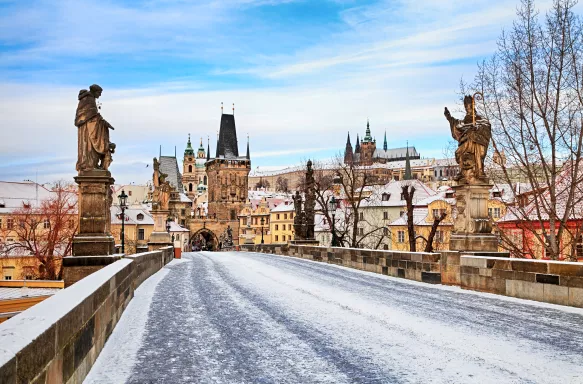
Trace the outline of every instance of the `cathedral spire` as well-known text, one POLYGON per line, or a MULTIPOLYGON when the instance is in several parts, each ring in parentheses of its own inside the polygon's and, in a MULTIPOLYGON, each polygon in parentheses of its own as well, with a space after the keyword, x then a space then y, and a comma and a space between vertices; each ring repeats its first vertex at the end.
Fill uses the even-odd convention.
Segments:
POLYGON ((367 117, 367 126, 364 139, 363 138, 363 142, 372 142, 373 140, 371 135, 369 119, 367 117))
POLYGON ((357 132, 357 135, 355 149, 354 153, 356 154, 356 153, 360 154, 360 142, 359 137, 357 132))
POLYGON ((344 161, 345 164, 351 164, 353 161, 353 150, 350 139, 350 135, 348 131, 347 141, 345 150, 344 161))
POLYGON ((249 135, 247 135, 247 146, 246 159, 250 160, 250 154, 249 139, 249 135))
POLYGON ((387 142, 386 131, 385 129, 384 137, 383 150, 386 151, 387 151, 388 145, 387 147, 387 142))
POLYGON ((207 137, 207 161, 211 160, 210 159, 210 137, 207 137))
POLYGON ((405 165, 405 169, 404 180, 413 180, 411 168, 410 161, 408 146, 408 141, 407 143, 406 156, 405 165))

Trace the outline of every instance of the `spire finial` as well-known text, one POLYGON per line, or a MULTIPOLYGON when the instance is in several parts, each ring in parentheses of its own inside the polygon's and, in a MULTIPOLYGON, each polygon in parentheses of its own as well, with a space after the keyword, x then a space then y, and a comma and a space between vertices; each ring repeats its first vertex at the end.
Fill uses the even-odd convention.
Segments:
POLYGON ((223 114, 223 102, 221 102, 221 114, 223 114))
POLYGON ((235 105, 233 102, 232 106, 233 116, 235 112, 235 105))

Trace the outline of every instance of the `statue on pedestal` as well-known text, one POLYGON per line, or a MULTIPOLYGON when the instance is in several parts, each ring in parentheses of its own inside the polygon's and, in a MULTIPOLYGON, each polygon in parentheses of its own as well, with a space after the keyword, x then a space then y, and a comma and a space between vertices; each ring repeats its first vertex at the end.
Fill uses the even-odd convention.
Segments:
POLYGON ((110 142, 109 137, 109 129, 115 129, 100 115, 96 100, 102 95, 102 88, 96 84, 92 84, 89 90, 83 89, 79 91, 78 99, 79 101, 76 112, 75 123, 78 129, 78 160, 76 166, 78 172, 98 169, 107 171, 112 161, 112 155, 115 150, 115 144, 110 142))
POLYGON ((298 190, 293 198, 295 214, 294 220, 295 240, 314 240, 315 212, 315 184, 311 159, 307 162, 305 201, 302 208, 302 197, 298 190))
POLYGON ((153 160, 153 184, 154 188, 152 200, 152 210, 168 210, 171 192, 171 187, 168 181, 166 180, 167 174, 160 172, 159 166, 159 162, 156 157, 153 160))
POLYGON ((461 251, 470 251, 493 252, 497 251, 498 239, 496 235, 492 233, 492 224, 488 214, 488 203, 490 184, 484 170, 484 162, 491 137, 491 125, 487 120, 476 113, 475 106, 475 98, 482 95, 478 92, 472 96, 464 96, 466 115, 462 121, 452 117, 448 109, 444 109, 444 114, 450 125, 450 130, 453 138, 458 141, 458 147, 455 153, 455 157, 460 169, 459 173, 454 179, 458 181, 458 185, 453 187, 456 195, 456 212, 454 224, 454 231, 450 237, 450 250, 461 251))
POLYGON ((455 178, 459 184, 488 184, 488 179, 484 171, 484 162, 491 137, 491 124, 481 116, 476 113, 474 101, 476 95, 473 97, 468 95, 464 97, 464 105, 466 112, 466 116, 461 120, 452 117, 446 106, 444 114, 449 123, 452 136, 458 143, 458 147, 455 153, 456 161, 460 168, 460 172, 455 178))

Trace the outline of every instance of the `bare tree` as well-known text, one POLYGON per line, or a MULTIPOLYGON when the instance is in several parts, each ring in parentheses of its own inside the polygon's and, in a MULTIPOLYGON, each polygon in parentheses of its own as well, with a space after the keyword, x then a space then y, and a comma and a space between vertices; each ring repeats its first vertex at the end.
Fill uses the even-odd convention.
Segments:
POLYGON ((402 186, 402 191, 403 197, 406 203, 407 224, 408 230, 409 247, 411 252, 416 252, 416 239, 414 225, 414 211, 413 201, 415 190, 415 186, 406 184, 402 186))
POLYGON ((276 180, 276 191, 285 193, 289 192, 289 180, 286 178, 279 176, 276 180))
MULTIPOLYGON (((546 247, 548 257, 556 259, 565 254, 575 258, 575 242, 581 231, 580 225, 574 230, 569 221, 575 218, 581 218, 581 204, 583 199, 581 166, 583 117, 583 26, 580 18, 573 11, 575 0, 554 0, 552 8, 544 17, 540 17, 532 0, 522 0, 513 27, 500 36, 496 55, 479 65, 473 87, 484 94, 484 103, 477 103, 479 107, 492 124, 493 134, 493 152, 505 155, 506 161, 492 164, 499 179, 494 181, 512 185, 516 179, 524 180, 532 186, 532 196, 529 204, 518 204, 511 210, 522 228, 546 247)), ((526 246, 503 234, 504 246, 518 255, 522 255, 526 246)), ((515 200, 520 197, 513 187, 515 200)))
POLYGON ((71 254, 73 237, 76 233, 78 224, 77 215, 77 197, 75 192, 69 187, 63 183, 56 183, 52 190, 52 196, 48 199, 41 201, 39 207, 24 202, 22 207, 13 211, 9 218, 11 222, 3 228, 1 234, 5 241, 7 237, 17 237, 11 242, 4 241, 0 251, 0 255, 8 256, 13 255, 30 255, 36 258, 39 264, 38 278, 51 280, 60 279, 61 275, 60 259, 64 256, 71 254))
POLYGON ((270 185, 269 181, 262 178, 260 178, 260 179, 255 185, 255 189, 259 189, 263 188, 267 189, 271 186, 270 185))
POLYGON ((441 212, 439 216, 435 217, 426 243, 425 252, 433 252, 434 248, 434 241, 437 230, 441 222, 446 218, 447 214, 446 212, 441 212))

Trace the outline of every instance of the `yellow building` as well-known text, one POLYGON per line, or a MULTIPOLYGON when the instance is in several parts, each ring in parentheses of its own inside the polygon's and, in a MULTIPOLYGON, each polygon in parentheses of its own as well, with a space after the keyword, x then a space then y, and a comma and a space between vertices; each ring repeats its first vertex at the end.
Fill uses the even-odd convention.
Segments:
MULTIPOLYGON (((445 198, 443 195, 439 194, 427 198, 418 202, 413 209, 413 217, 415 232, 417 251, 424 251, 435 217, 441 215, 444 211, 447 216, 440 224, 435 235, 433 245, 434 251, 445 250, 449 249, 449 240, 453 227, 452 213, 455 199, 451 198, 445 198)), ((392 246, 392 250, 403 251, 409 251, 409 238, 407 222, 407 215, 405 212, 401 217, 389 224, 392 246)))
MULTIPOLYGON (((433 247, 434 251, 445 250, 449 250, 449 241, 451 233, 453 230, 453 216, 456 199, 447 197, 451 190, 447 188, 443 187, 437 195, 431 196, 415 204, 413 215, 416 240, 416 251, 424 251, 426 244, 435 216, 441 215, 442 212, 446 212, 446 219, 442 221, 438 227, 434 240, 433 247)), ((392 246, 392 250, 409 251, 409 244, 407 220, 407 216, 405 212, 401 217, 389 224, 392 246)), ((490 198, 488 201, 488 211, 491 219, 495 222, 505 215, 507 207, 505 201, 506 196, 502 188, 494 187, 490 192, 490 198)))
POLYGON ((272 239, 270 231, 270 209, 266 198, 262 198, 260 202, 256 205, 250 200, 244 206, 238 216, 239 218, 239 244, 260 244, 263 237, 263 244, 272 244, 272 239))
MULTIPOLYGON (((125 209, 124 216, 125 248, 125 254, 131 254, 148 251, 148 242, 154 227, 154 221, 147 209, 139 204, 135 204, 125 209)), ((121 252, 121 209, 115 205, 111 207, 111 231, 115 241, 116 252, 121 252)))
POLYGON ((278 206, 271 210, 270 215, 271 218, 270 223, 270 228, 271 238, 273 243, 287 243, 294 239, 294 203, 286 201, 278 206))

